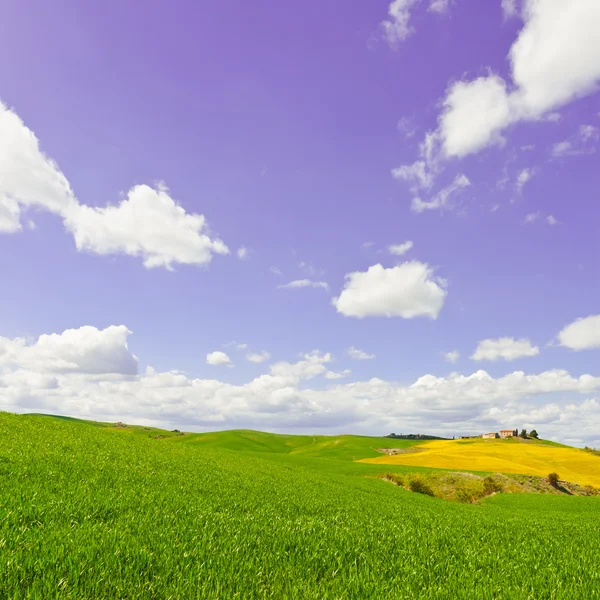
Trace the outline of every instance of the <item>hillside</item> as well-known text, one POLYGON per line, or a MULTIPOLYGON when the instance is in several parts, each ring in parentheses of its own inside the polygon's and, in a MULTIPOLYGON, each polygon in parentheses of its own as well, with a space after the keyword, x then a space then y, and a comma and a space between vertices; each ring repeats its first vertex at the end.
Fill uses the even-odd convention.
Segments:
POLYGON ((366 458, 360 461, 372 464, 414 466, 459 470, 506 473, 545 476, 552 472, 558 472, 562 479, 582 485, 600 486, 600 457, 576 448, 535 440, 469 439, 425 442, 414 447, 415 451, 391 456, 384 455, 376 458, 366 458))
POLYGON ((495 495, 479 505, 458 504, 416 494, 377 478, 386 471, 401 473, 418 468, 352 462, 352 457, 361 447, 370 452, 381 440, 341 436, 313 441, 248 431, 183 435, 140 427, 119 427, 38 416, 20 416, 0 412, 0 598, 292 598, 453 598, 514 597, 599 598, 600 580, 596 559, 600 498, 510 494, 495 495))

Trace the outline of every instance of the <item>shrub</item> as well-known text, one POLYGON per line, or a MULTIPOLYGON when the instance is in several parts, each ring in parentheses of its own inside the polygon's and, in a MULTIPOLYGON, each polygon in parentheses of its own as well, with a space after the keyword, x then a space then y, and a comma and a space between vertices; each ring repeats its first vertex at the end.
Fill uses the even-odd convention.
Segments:
POLYGON ((487 496, 497 492, 502 491, 502 487, 490 476, 486 476, 483 481, 483 495, 487 496))
POLYGON ((380 477, 385 480, 389 481, 397 485, 402 486, 404 482, 403 478, 400 474, 394 473, 387 473, 380 477))
POLYGON ((408 482, 409 487, 411 491, 422 494, 430 496, 434 496, 434 493, 432 489, 426 481, 422 477, 417 475, 410 478, 408 482))
POLYGON ((551 472, 550 474, 549 472, 547 479, 549 484, 554 487, 558 487, 559 483, 559 475, 555 472, 551 472))

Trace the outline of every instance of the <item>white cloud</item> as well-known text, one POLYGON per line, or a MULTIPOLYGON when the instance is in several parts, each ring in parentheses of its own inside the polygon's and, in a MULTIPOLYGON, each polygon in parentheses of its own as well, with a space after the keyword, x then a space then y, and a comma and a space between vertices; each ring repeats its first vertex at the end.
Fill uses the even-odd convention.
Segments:
POLYGON ((155 189, 145 185, 134 186, 118 205, 101 208, 87 206, 78 202, 66 178, 55 163, 45 156, 34 133, 26 127, 17 114, 0 103, 0 232, 13 233, 23 229, 20 220, 25 210, 32 209, 44 209, 62 218, 66 229, 73 234, 77 248, 103 255, 119 253, 142 257, 146 267, 172 267, 173 263, 206 265, 214 254, 228 254, 228 248, 220 239, 211 237, 203 215, 188 213, 173 200, 164 186, 160 185, 155 189))
POLYGON ((530 213, 526 215, 523 221, 523 224, 531 224, 535 222, 541 218, 541 214, 539 211, 535 213, 530 213))
POLYGON ((592 315, 585 318, 580 318, 563 328, 558 335, 558 339, 561 345, 576 351, 600 348, 600 315, 592 315))
POLYGON ((578 132, 580 139, 584 142, 591 140, 597 140, 599 136, 599 130, 597 127, 590 125, 581 125, 578 132))
POLYGON ((236 251, 237 257, 241 260, 246 260, 249 256, 249 249, 243 246, 236 251))
POLYGON ((574 0, 567 2, 552 0, 526 0, 523 12, 524 26, 509 52, 512 71, 512 80, 510 85, 495 73, 469 81, 458 81, 451 86, 444 101, 439 127, 443 152, 446 157, 460 157, 476 152, 489 145, 504 143, 501 132, 518 121, 539 119, 547 113, 596 90, 600 75, 600 38, 597 34, 597 24, 600 20, 600 3, 596 0, 574 0))
MULTIPOLYGON (((552 370, 530 375, 518 370, 496 379, 481 369, 467 376, 457 373, 442 378, 428 373, 410 384, 401 384, 376 378, 344 383, 331 383, 348 372, 334 373, 328 369, 331 355, 314 351, 303 356, 295 363, 281 362, 271 366, 265 373, 243 384, 235 385, 216 379, 193 379, 178 371, 158 372, 150 368, 143 374, 87 374, 80 370, 53 371, 41 370, 25 357, 25 362, 0 363, 0 408, 14 412, 45 412, 113 422, 120 421, 191 430, 206 429, 256 428, 266 430, 345 432, 380 434, 395 430, 400 421, 407 430, 452 435, 470 430, 477 432, 517 424, 537 428, 546 438, 571 436, 573 430, 582 444, 600 441, 600 398, 591 396, 600 392, 600 378, 587 374, 576 377, 563 370, 552 370), (316 380, 312 387, 307 383, 316 380)), ((115 343, 118 356, 122 347, 115 343)), ((120 363, 110 357, 109 364, 120 363)))
POLYGON ((445 353, 444 356, 445 361, 454 364, 460 359, 460 353, 456 350, 452 350, 452 351, 445 353))
POLYGON ((431 0, 429 7, 429 11, 440 14, 444 14, 449 10, 450 0, 431 0))
POLYGON ((557 225, 562 223, 553 215, 548 215, 544 216, 540 210, 536 212, 527 214, 524 218, 522 222, 523 225, 529 225, 540 221, 541 220, 545 221, 545 223, 552 226, 557 225))
POLYGON ((351 374, 351 370, 347 369, 344 370, 340 372, 327 371, 324 376, 326 379, 331 380, 335 380, 343 378, 351 374))
POLYGON ((285 284, 278 285, 277 287, 283 289, 294 289, 310 287, 317 288, 328 289, 328 284, 325 282, 309 280, 310 279, 304 279, 300 280, 295 280, 285 284))
POLYGON ((305 261, 301 261, 298 263, 298 267, 306 272, 311 276, 320 276, 324 274, 324 270, 319 268, 314 267, 311 263, 305 261))
POLYGON ((412 261, 387 269, 380 264, 373 265, 365 272, 355 272, 347 274, 345 286, 340 295, 332 301, 338 312, 345 316, 361 318, 372 316, 412 318, 422 316, 436 319, 443 305, 446 296, 445 281, 438 277, 434 277, 433 270, 429 265, 416 261, 412 261))
POLYGON ((508 19, 519 16, 519 12, 517 4, 517 0, 501 0, 501 6, 504 18, 508 19))
POLYGON ((155 189, 145 185, 138 185, 130 190, 126 199, 117 205, 100 208, 77 205, 66 214, 65 226, 73 233, 77 248, 103 255, 120 253, 142 257, 146 268, 161 267, 172 269, 173 263, 202 265, 210 262, 213 254, 226 254, 230 251, 220 239, 211 239, 206 230, 206 221, 203 215, 189 214, 172 199, 165 187, 160 186, 155 189))
POLYGON ((396 179, 411 182, 414 184, 412 189, 415 191, 418 189, 429 189, 433 183, 435 176, 428 165, 425 160, 419 160, 410 165, 404 165, 392 169, 392 176, 396 179))
POLYGON ((269 352, 263 351, 259 353, 250 353, 246 355, 246 359, 252 363, 259 364, 269 360, 271 356, 269 352))
POLYGON ((596 149, 593 144, 600 138, 598 127, 590 125, 581 125, 576 133, 568 139, 553 144, 551 148, 551 153, 552 157, 557 158, 595 153, 596 149))
POLYGON ((416 132, 416 127, 414 123, 413 119, 406 117, 402 117, 397 124, 398 131, 402 133, 407 139, 413 137, 416 132))
POLYGON ((36 342, 31 343, 22 338, 11 339, 0 337, 0 365, 16 365, 21 368, 38 372, 101 374, 110 374, 133 375, 138 373, 138 359, 128 351, 127 339, 131 332, 124 326, 110 326, 103 330, 90 326, 85 326, 77 329, 69 329, 60 334, 41 335, 36 342))
POLYGON ((392 254, 399 256, 401 256, 408 252, 413 246, 413 241, 407 241, 401 244, 393 245, 388 245, 388 251, 392 254))
POLYGON ((249 345, 246 343, 239 343, 235 341, 231 341, 223 344, 223 347, 235 347, 235 349, 240 350, 246 349, 249 345))
POLYGON ((567 140, 553 144, 551 152, 553 157, 559 157, 573 154, 578 152, 573 152, 573 146, 571 142, 567 140))
POLYGON ((532 345, 528 339, 517 339, 507 337, 496 339, 487 339, 480 341, 471 359, 479 361, 484 360, 495 361, 500 359, 510 361, 523 357, 531 357, 539 355, 539 348, 532 345))
POLYGON ((524 187, 533 177, 536 173, 536 170, 531 168, 525 168, 520 171, 517 177, 516 184, 516 189, 518 193, 521 193, 524 187))
POLYGON ((413 198, 411 205, 412 212, 421 213, 427 210, 446 209, 451 210, 455 207, 450 203, 450 199, 457 193, 471 186, 471 184, 468 178, 464 174, 460 174, 455 177, 453 182, 448 186, 439 191, 430 201, 424 201, 417 197, 413 198))
POLYGON ((206 363, 213 366, 219 366, 224 365, 231 366, 232 364, 230 357, 225 353, 221 351, 214 351, 206 355, 206 363))
POLYGON ((282 276, 282 274, 281 270, 274 266, 270 266, 269 269, 269 271, 273 274, 278 276, 282 276))
POLYGON ((391 47, 397 47, 398 44, 409 36, 413 31, 410 25, 410 19, 412 10, 419 0, 393 0, 388 7, 388 12, 389 18, 381 23, 385 39, 391 47))
POLYGON ((352 346, 348 348, 347 347, 346 352, 351 358, 359 360, 369 360, 375 358, 375 354, 370 354, 352 346))

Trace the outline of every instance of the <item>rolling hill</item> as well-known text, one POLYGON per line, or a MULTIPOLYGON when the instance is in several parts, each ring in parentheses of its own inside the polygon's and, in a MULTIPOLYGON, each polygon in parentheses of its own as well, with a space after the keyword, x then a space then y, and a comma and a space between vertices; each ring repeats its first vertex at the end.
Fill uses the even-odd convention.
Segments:
POLYGON ((374 458, 375 448, 393 444, 410 451, 411 442, 354 436, 283 436, 247 431, 232 431, 215 434, 184 434, 134 426, 126 427, 50 417, 0 413, 0 598, 23 599, 67 598, 196 599, 267 598, 314 599, 447 598, 600 598, 600 573, 597 568, 600 498, 525 494, 500 494, 474 505, 450 502, 413 493, 379 478, 384 473, 428 472, 427 467, 353 462, 357 455, 374 458))

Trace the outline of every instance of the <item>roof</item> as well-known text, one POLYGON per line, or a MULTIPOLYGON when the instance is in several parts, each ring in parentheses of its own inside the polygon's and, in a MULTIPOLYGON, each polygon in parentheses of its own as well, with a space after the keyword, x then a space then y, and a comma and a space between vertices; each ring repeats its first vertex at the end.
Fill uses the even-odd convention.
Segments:
POLYGON ((499 431, 503 432, 512 432, 516 430, 513 429, 506 429, 502 430, 499 431))

